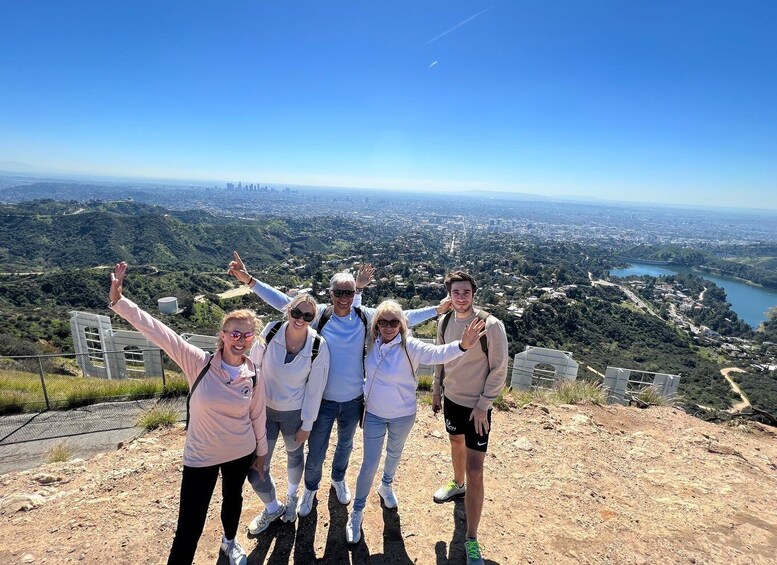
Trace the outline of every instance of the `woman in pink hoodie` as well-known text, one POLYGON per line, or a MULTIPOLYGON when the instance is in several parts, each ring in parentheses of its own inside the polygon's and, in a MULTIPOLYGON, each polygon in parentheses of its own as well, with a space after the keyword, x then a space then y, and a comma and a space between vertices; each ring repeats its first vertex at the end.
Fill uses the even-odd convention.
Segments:
MULTIPOLYGON (((183 468, 177 529, 167 564, 191 564, 205 523, 210 500, 220 471, 222 478, 222 496, 221 519, 224 531, 221 550, 228 558, 231 565, 244 565, 247 561, 246 553, 235 539, 242 508, 242 492, 244 483, 251 466, 262 476, 267 449, 264 385, 259 380, 258 370, 262 357, 254 352, 254 363, 248 357, 251 344, 259 329, 255 315, 251 310, 236 310, 226 315, 222 323, 217 350, 213 355, 188 343, 174 331, 141 309, 122 294, 127 265, 123 262, 116 264, 111 276, 110 307, 152 342, 163 350, 180 366, 188 381, 190 390, 190 420, 187 431, 183 457, 183 468)), ((254 347, 264 349, 264 343, 257 343, 254 347)))

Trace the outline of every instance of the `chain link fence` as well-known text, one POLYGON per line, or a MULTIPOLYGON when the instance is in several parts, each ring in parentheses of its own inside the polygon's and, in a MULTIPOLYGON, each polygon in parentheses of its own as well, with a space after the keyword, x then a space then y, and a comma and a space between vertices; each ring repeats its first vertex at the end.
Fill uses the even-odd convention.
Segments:
POLYGON ((50 422, 45 437, 58 437, 56 428, 65 426, 65 421, 82 420, 76 427, 84 433, 126 426, 126 414, 137 412, 138 400, 185 395, 188 390, 186 379, 174 363, 159 349, 131 349, 96 353, 44 355, 21 357, 0 357, 0 444, 45 438, 22 430, 44 429, 44 422, 50 422), (53 432, 51 423, 59 422, 53 432), (99 409, 92 406, 101 404, 99 409))

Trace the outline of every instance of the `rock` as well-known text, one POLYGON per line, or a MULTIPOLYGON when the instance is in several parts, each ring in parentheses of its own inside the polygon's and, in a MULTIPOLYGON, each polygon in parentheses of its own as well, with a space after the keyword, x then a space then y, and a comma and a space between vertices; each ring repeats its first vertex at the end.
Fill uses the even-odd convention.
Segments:
POLYGON ((512 443, 513 447, 525 451, 529 451, 533 450, 533 445, 527 438, 523 437, 512 443))
POLYGON ((23 493, 14 493, 0 500, 0 514, 8 514, 23 511, 28 511, 40 506, 45 502, 44 498, 40 495, 23 493))
POLYGON ((434 437, 439 439, 443 437, 441 432, 437 431, 439 430, 435 430, 429 433, 430 436, 434 437))
POLYGON ((31 478, 40 484, 45 485, 63 481, 63 478, 59 476, 46 473, 38 473, 31 478))
POLYGON ((20 561, 22 563, 32 563, 36 560, 35 559, 33 555, 28 553, 23 556, 20 561))
POLYGON ((584 424, 588 424, 591 422, 591 418, 589 416, 582 414, 576 414, 571 419, 573 424, 583 425, 584 424))

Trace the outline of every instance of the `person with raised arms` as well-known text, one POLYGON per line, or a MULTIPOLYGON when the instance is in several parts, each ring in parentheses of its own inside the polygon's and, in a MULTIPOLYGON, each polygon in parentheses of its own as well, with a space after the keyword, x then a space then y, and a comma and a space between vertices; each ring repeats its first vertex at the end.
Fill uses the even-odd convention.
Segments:
POLYGON ((220 551, 228 557, 230 565, 246 565, 246 553, 235 538, 242 509, 242 489, 252 464, 261 477, 265 471, 264 461, 268 450, 265 428, 265 403, 264 386, 258 374, 264 347, 260 340, 254 344, 254 362, 246 356, 257 331, 257 318, 252 310, 236 310, 227 314, 221 324, 216 352, 212 354, 190 344, 169 327, 143 310, 123 295, 123 286, 128 264, 120 261, 111 273, 110 302, 109 307, 170 356, 185 374, 190 390, 187 402, 187 425, 177 526, 167 565, 188 565, 193 562, 198 542, 204 527, 211 498, 220 472, 222 480, 221 518, 223 533, 220 551))
MULTIPOLYGON (((331 483, 341 504, 346 505, 351 502, 351 491, 344 480, 353 446, 353 438, 362 413, 363 404, 364 360, 365 342, 375 309, 353 304, 356 296, 360 302, 362 289, 371 282, 375 269, 370 265, 362 265, 355 279, 349 272, 336 273, 331 279, 329 290, 332 305, 318 305, 318 319, 315 328, 327 342, 330 355, 329 374, 318 416, 310 433, 304 476, 304 489, 297 508, 299 516, 306 517, 312 510, 322 476, 323 465, 333 426, 337 422, 338 434, 331 472, 331 483)), ((275 309, 282 310, 293 298, 250 275, 236 250, 227 271, 238 280, 246 285, 264 301, 275 309)), ((450 309, 450 299, 446 297, 438 305, 405 312, 410 326, 416 325, 450 309)))

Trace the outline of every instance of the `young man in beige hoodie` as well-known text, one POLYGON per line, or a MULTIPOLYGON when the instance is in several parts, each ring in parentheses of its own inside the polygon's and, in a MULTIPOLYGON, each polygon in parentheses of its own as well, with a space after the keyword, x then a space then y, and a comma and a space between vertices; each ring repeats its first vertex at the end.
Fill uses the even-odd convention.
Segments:
POLYGON ((473 306, 477 285, 470 275, 459 270, 448 274, 445 281, 454 311, 443 316, 438 324, 437 344, 449 343, 460 337, 467 326, 478 317, 484 318, 486 323, 486 341, 470 348, 465 354, 451 362, 436 366, 433 393, 433 409, 436 414, 442 407, 450 442, 454 479, 434 493, 434 501, 442 503, 464 495, 467 520, 466 547, 467 563, 475 565, 483 564, 477 533, 484 501, 483 468, 490 430, 492 406, 506 382, 508 357, 506 332, 502 322, 473 306))

